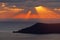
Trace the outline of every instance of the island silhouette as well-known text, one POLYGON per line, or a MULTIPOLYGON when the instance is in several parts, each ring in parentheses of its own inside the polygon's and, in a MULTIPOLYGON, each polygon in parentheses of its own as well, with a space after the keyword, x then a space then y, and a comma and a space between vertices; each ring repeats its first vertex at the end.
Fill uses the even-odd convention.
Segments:
POLYGON ((48 23, 37 23, 31 26, 17 31, 13 31, 13 33, 20 33, 33 34, 50 34, 55 33, 53 34, 58 33, 60 33, 60 23, 46 24, 48 23))

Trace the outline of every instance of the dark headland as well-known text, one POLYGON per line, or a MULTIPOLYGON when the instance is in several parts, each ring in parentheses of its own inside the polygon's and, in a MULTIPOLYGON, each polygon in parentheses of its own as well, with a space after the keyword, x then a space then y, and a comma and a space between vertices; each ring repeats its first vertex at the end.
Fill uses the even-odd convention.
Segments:
POLYGON ((60 23, 49 24, 41 23, 37 23, 29 27, 25 28, 21 30, 15 31, 12 32, 14 33, 21 33, 34 34, 45 34, 56 33, 60 33, 60 23))

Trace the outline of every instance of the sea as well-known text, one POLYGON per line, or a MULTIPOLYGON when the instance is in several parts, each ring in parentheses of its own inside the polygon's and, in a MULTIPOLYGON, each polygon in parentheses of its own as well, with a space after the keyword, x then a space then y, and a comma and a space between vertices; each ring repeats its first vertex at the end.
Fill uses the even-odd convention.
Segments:
POLYGON ((0 22, 0 40, 60 40, 60 34, 38 34, 40 35, 34 34, 30 34, 18 33, 11 33, 14 31, 20 30, 31 26, 32 25, 36 23, 34 22, 0 22))

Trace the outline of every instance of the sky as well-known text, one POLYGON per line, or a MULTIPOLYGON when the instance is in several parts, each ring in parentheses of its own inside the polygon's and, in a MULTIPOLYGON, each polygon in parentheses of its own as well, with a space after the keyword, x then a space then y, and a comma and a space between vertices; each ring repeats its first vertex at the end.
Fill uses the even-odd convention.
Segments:
POLYGON ((21 20, 25 19, 23 20, 36 19, 40 19, 40 22, 60 22, 59 19, 60 21, 60 0, 0 0, 0 21, 3 20, 4 21, 5 19, 5 21, 9 19, 9 20, 16 19, 14 20, 23 19, 21 20))

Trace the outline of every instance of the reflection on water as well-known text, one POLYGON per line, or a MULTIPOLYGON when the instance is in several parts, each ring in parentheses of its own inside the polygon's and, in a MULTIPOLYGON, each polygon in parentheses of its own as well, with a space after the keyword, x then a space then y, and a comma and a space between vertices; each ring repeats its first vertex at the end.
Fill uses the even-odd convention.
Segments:
POLYGON ((60 34, 45 34, 41 35, 40 33, 40 35, 28 34, 16 33, 12 33, 11 31, 17 30, 28 27, 36 23, 30 22, 31 23, 27 22, 23 23, 25 22, 0 22, 0 40, 60 40, 60 34))
POLYGON ((33 22, 0 22, 0 32, 3 31, 10 31, 17 30, 28 27, 34 24, 33 22))
POLYGON ((60 34, 48 34, 38 35, 28 34, 24 34, 16 33, 18 34, 14 33, 16 34, 9 32, 0 32, 0 40, 60 40, 60 34))

